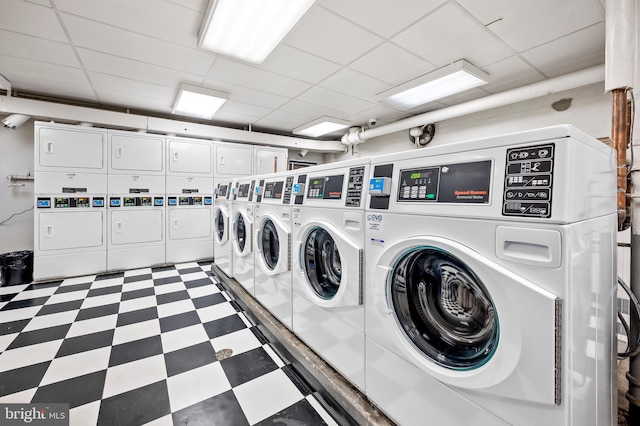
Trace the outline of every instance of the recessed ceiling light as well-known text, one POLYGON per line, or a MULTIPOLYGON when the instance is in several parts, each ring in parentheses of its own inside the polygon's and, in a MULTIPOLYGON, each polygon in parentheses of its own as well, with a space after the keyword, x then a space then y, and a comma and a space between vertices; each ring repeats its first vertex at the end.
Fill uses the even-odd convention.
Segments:
POLYGON ((173 107, 172 113, 177 114, 196 117, 200 118, 211 119, 219 108, 227 101, 228 95, 224 93, 213 90, 186 84, 181 84, 180 89, 173 107))
POLYGON ((314 0, 210 0, 198 37, 198 47, 254 63, 261 63, 281 41, 316 1, 314 0))
POLYGON ((349 127, 351 123, 347 121, 325 116, 297 128, 293 129, 293 133, 312 137, 316 137, 349 127))
POLYGON ((488 83, 488 74, 464 60, 460 60, 446 66, 378 94, 376 97, 378 101, 382 101, 400 110, 408 110, 417 106, 443 98, 488 83))

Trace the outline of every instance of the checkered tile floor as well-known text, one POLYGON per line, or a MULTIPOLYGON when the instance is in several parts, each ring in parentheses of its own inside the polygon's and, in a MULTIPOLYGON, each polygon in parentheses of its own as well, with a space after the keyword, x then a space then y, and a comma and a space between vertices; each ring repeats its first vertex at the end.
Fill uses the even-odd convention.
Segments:
POLYGON ((210 264, 203 262, 129 271, 122 273, 74 278, 56 282, 0 287, 0 403, 61 402, 70 404, 71 425, 255 425, 277 424, 336 425, 292 368, 281 360, 267 341, 209 272, 210 264))

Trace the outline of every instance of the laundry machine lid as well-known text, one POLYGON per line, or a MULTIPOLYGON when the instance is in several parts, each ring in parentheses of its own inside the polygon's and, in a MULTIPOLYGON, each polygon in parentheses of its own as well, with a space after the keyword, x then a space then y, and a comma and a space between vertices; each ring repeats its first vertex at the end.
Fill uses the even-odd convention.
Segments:
POLYGON ((218 243, 224 243, 228 241, 228 222, 229 218, 227 213, 222 207, 217 207, 214 214, 214 222, 215 236, 218 243))
POLYGON ((275 275, 290 270, 290 240, 291 234, 277 218, 267 214, 261 221, 256 236, 257 251, 260 253, 257 257, 258 261, 265 273, 269 275, 275 275))
POLYGON ((236 254, 243 257, 252 252, 252 239, 253 225, 251 220, 247 214, 243 210, 239 210, 235 213, 233 229, 234 235, 233 246, 236 254))
POLYGON ((491 358, 497 347, 499 335, 499 324, 495 306, 485 286, 467 265, 451 253, 432 247, 418 247, 404 254, 395 265, 390 277, 389 297, 396 320, 410 341, 426 356, 441 366, 456 370, 466 370, 480 367, 491 358))

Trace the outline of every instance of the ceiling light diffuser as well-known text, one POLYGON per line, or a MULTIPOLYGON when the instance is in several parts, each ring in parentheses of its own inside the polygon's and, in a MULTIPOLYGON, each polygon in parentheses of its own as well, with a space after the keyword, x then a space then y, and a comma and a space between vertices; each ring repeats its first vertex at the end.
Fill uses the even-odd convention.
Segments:
POLYGON ((173 107, 172 113, 189 116, 207 119, 211 119, 219 108, 227 101, 228 95, 224 93, 213 90, 186 84, 181 84, 180 89, 173 107))
POLYGON ((351 123, 347 121, 325 116, 297 128, 293 129, 293 133, 296 134, 312 137, 318 137, 351 126, 351 123))
POLYGON ((383 101, 391 106, 401 110, 408 110, 427 103, 486 84, 488 80, 488 74, 464 60, 460 60, 446 66, 378 94, 377 97, 378 101, 383 101))
POLYGON ((316 1, 314 0, 210 0, 198 37, 198 47, 254 63, 262 63, 271 52, 281 41, 316 1))

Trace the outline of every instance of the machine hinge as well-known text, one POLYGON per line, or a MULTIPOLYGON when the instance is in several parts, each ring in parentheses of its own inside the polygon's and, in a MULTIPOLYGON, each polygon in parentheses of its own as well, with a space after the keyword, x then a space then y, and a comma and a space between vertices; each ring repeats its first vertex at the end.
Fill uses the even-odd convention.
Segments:
POLYGON ((555 301, 555 404, 560 406, 562 397, 562 329, 563 317, 562 300, 558 298, 555 301))
POLYGON ((290 271, 291 269, 292 250, 292 241, 291 232, 289 232, 288 235, 288 269, 286 270, 290 271))
POLYGON ((363 298, 364 300, 363 278, 364 270, 363 272, 364 267, 363 263, 364 251, 363 249, 359 249, 358 254, 359 252, 359 260, 358 264, 359 270, 359 303, 361 306, 364 302, 363 298))

